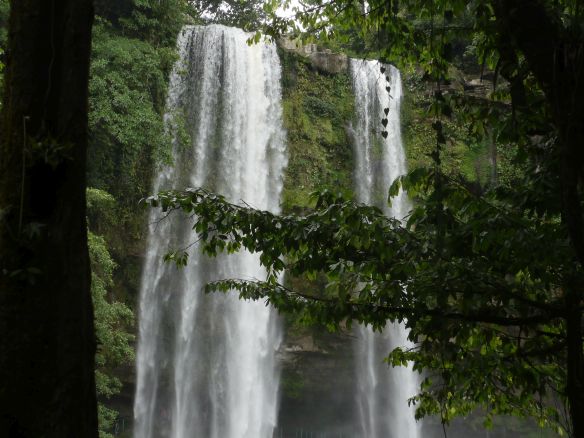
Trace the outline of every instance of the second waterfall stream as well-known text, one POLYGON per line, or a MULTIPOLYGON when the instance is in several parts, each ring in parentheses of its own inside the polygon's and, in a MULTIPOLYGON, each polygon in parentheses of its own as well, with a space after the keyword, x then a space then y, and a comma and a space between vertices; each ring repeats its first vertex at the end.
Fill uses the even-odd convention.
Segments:
MULTIPOLYGON (((179 270, 171 263, 162 263, 162 256, 169 250, 187 247, 196 239, 189 220, 176 217, 160 220, 160 211, 152 211, 150 218, 150 234, 141 287, 139 341, 137 356, 137 389, 134 410, 134 438, 168 437, 173 438, 203 437, 208 438, 272 438, 277 416, 279 376, 275 359, 281 340, 281 330, 275 312, 261 302, 240 302, 235 294, 204 296, 201 292, 206 282, 224 278, 261 279, 266 277, 258 256, 246 253, 209 259, 201 255, 194 244, 187 267, 179 270)), ((214 25, 206 27, 188 26, 182 30, 177 43, 180 58, 171 74, 166 121, 174 138, 173 165, 161 170, 155 181, 154 191, 204 186, 224 195, 233 202, 243 201, 256 208, 278 212, 283 170, 286 164, 280 83, 281 69, 275 45, 259 44, 250 46, 245 42, 249 36, 241 30, 214 25)))
MULTIPOLYGON (((396 178, 406 173, 406 165, 400 126, 400 109, 402 88, 400 72, 395 67, 374 61, 364 61, 352 59, 350 63, 350 71, 355 98, 355 120, 352 127, 355 164, 354 169, 354 183, 357 200, 362 203, 378 206, 385 214, 403 220, 410 208, 407 196, 404 192, 392 199, 391 208, 387 202, 388 188, 396 178), (381 135, 385 130, 386 136, 381 135)), ((408 407, 407 400, 417 393, 417 376, 410 369, 401 367, 390 368, 383 360, 394 347, 411 347, 404 327, 397 323, 389 323, 382 333, 375 333, 368 327, 360 326, 357 330, 355 362, 357 389, 356 394, 359 426, 362 438, 420 438, 420 427, 415 421, 413 408, 408 407)))

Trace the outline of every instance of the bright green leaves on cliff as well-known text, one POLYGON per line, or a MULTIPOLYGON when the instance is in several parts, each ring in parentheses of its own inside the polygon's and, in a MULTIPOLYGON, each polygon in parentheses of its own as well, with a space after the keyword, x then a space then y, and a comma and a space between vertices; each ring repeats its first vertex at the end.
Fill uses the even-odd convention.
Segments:
POLYGON ((106 25, 98 24, 94 30, 93 59, 91 67, 90 96, 91 110, 89 116, 90 129, 89 168, 89 185, 107 190, 123 203, 132 202, 149 189, 151 170, 154 163, 166 158, 167 141, 160 112, 164 105, 165 83, 165 74, 174 60, 174 51, 157 49, 142 41, 112 35, 106 25))
POLYGON ((133 36, 149 43, 155 47, 173 47, 178 33, 184 24, 191 23, 200 18, 192 1, 186 0, 133 0, 133 7, 129 17, 125 17, 120 20, 124 30, 132 32, 133 36))
MULTIPOLYGON (((114 285, 114 275, 117 265, 111 256, 105 238, 88 230, 88 246, 91 265, 91 289, 94 312, 94 322, 97 345, 95 360, 95 373, 96 389, 98 397, 98 415, 100 438, 108 438, 112 436, 107 432, 112 426, 118 415, 116 411, 107 407, 105 400, 119 393, 122 387, 122 383, 115 370, 121 366, 128 365, 134 361, 133 334, 134 315, 132 309, 123 302, 117 299, 112 292, 114 285)), ((87 188, 87 199, 88 225, 95 232, 106 232, 112 229, 113 225, 116 221, 117 206, 114 197, 103 190, 87 188)))
MULTIPOLYGON (((97 394, 102 399, 119 393, 122 383, 113 371, 117 366, 130 364, 134 359, 134 351, 131 344, 135 337, 130 332, 134 321, 133 311, 123 303, 115 300, 108 296, 108 291, 113 285, 113 272, 116 266, 107 249, 105 240, 101 237, 88 232, 88 244, 91 263, 92 276, 91 289, 93 301, 96 340, 98 344, 95 360, 96 364, 95 378, 97 394)), ((99 402, 98 414, 100 437, 105 438, 112 436, 105 431, 109 430, 117 416, 116 412, 99 402)))
POLYGON ((94 302, 96 333, 99 345, 96 360, 100 377, 98 381, 98 393, 107 396, 112 395, 119 386, 119 381, 113 377, 109 377, 99 370, 105 367, 112 368, 119 365, 130 363, 133 359, 133 351, 129 343, 134 337, 125 330, 133 324, 133 315, 130 309, 120 302, 113 301, 107 297, 109 288, 113 286, 113 271, 117 267, 108 252, 103 238, 89 233, 88 242, 92 265, 92 290, 94 302))

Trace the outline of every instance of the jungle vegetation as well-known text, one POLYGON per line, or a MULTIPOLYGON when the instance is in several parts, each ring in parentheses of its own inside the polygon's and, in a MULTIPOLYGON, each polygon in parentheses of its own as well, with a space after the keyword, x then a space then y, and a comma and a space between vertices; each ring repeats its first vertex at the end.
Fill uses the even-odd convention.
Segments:
MULTIPOLYGON (((0 67, 4 68, 0 152, 0 434, 8 436, 105 436, 115 415, 102 404, 98 412, 96 392, 102 402, 121 388, 113 369, 132 360, 132 325, 146 217, 136 201, 148 195, 153 171, 171 158, 163 121, 167 75, 175 59, 174 40, 183 23, 221 22, 276 36, 287 32, 357 56, 383 59, 407 72, 411 101, 406 139, 412 172, 387 189, 390 196, 403 187, 416 203, 405 224, 383 217, 378 209, 353 203, 348 193, 323 192, 323 180, 343 187, 349 180, 343 159, 326 166, 327 157, 348 155, 339 126, 350 109, 342 77, 332 89, 326 81, 319 83, 325 97, 308 102, 297 86, 285 90, 285 108, 304 111, 324 107, 331 110, 330 121, 316 118, 296 119, 309 134, 297 139, 296 151, 326 145, 310 174, 290 173, 284 217, 236 206, 200 189, 150 198, 152 204, 199 214, 195 229, 206 241, 208 253, 243 248, 265 251, 262 260, 272 274, 263 282, 251 283, 233 279, 210 285, 209 290, 239 290, 242 299, 264 299, 305 321, 335 328, 357 320, 381 329, 388 320, 405 321, 418 348, 411 351, 394 350, 388 359, 397 366, 409 360, 429 372, 415 400, 419 415, 438 415, 445 423, 480 406, 491 416, 505 414, 534 417, 541 425, 576 438, 584 437, 584 371, 582 339, 584 236, 582 200, 584 90, 583 9, 579 1, 380 1, 310 0, 294 22, 274 14, 280 2, 233 2, 170 0, 0 1, 0 67), (277 273, 284 270, 308 281, 323 274, 329 281, 324 293, 293 289, 277 282, 277 273), (472 94, 456 74, 470 67, 491 81, 487 95, 472 94), (458 154, 462 147, 499 160, 494 173, 480 176, 469 159, 458 154), (311 202, 306 193, 312 188, 320 192, 311 202), (324 132, 319 124, 329 123, 334 130, 324 132), (293 190, 306 181, 306 191, 293 190)), ((300 63, 294 80, 306 82, 310 72, 300 63)), ((170 256, 183 263, 186 256, 179 251, 170 256)))

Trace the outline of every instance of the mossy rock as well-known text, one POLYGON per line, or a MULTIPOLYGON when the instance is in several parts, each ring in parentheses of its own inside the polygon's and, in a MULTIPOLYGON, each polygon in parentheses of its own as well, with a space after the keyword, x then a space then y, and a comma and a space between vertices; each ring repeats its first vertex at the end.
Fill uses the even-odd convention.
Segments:
POLYGON ((346 129, 354 116, 354 98, 349 77, 345 72, 334 75, 325 75, 311 68, 309 62, 297 55, 280 51, 283 68, 283 102, 284 124, 287 131, 289 161, 285 176, 282 203, 285 212, 300 211, 310 206, 310 193, 328 188, 350 193, 352 186, 352 171, 353 163, 351 142, 346 129))

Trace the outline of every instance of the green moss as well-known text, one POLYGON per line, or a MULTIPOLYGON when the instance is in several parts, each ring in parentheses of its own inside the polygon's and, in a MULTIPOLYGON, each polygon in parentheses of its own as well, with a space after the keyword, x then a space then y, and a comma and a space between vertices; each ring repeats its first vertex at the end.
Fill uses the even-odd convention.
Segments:
POLYGON ((350 140, 347 133, 347 127, 354 114, 354 99, 351 88, 350 79, 347 74, 325 75, 313 70, 305 60, 293 54, 281 52, 281 58, 283 66, 283 101, 284 125, 287 131, 289 161, 284 181, 283 204, 284 211, 298 211, 310 205, 310 193, 327 188, 350 191, 352 186, 352 152, 350 140))

